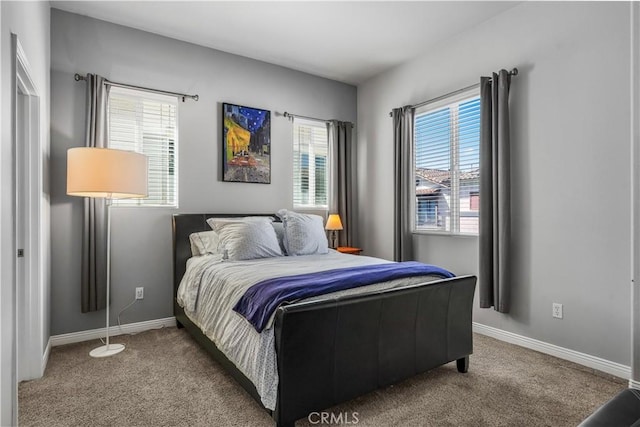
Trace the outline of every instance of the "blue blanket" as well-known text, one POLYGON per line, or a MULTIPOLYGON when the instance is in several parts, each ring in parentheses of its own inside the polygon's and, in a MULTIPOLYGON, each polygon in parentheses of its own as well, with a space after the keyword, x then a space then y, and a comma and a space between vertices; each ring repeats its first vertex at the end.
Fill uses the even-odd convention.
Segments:
POLYGON ((436 266, 414 262, 401 262, 399 263, 389 263, 331 270, 285 277, 281 277, 264 280, 250 287, 234 307, 234 310, 243 316, 260 332, 264 329, 272 315, 280 304, 329 293, 396 279, 425 275, 433 275, 445 278, 456 277, 451 272, 436 266))

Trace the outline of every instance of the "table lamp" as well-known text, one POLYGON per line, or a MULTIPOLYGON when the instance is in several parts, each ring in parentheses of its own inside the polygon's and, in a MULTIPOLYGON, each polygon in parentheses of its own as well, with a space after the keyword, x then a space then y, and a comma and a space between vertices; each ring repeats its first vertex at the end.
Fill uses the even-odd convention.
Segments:
POLYGON ((325 229, 331 231, 331 239, 332 241, 331 248, 336 249, 336 238, 338 230, 343 230, 343 226, 339 214, 330 214, 327 220, 326 224, 325 229))

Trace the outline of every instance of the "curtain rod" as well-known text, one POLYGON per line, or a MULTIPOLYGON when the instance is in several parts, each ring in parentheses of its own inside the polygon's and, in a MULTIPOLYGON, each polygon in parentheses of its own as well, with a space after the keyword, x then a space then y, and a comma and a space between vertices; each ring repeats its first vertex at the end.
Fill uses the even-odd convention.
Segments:
MULTIPOLYGON (((289 113, 285 111, 283 114, 283 116, 291 120, 295 117, 299 118, 312 120, 319 121, 327 123, 331 122, 332 120, 323 119, 306 116, 289 113)), ((346 123, 350 123, 353 128, 354 124, 350 122, 348 122, 346 123)))
MULTIPOLYGON (((479 86, 480 82, 463 88, 446 94, 414 105, 409 106, 413 108, 417 108, 428 104, 466 91, 479 86)), ((518 76, 518 68, 514 68, 507 73, 511 76, 518 76)), ((389 111, 389 116, 392 117, 393 113, 389 111)))
POLYGON ((291 120, 295 117, 300 118, 312 120, 325 122, 329 122, 331 120, 326 119, 322 119, 313 117, 306 116, 295 114, 289 113, 285 111, 283 114, 283 116, 291 120))
MULTIPOLYGON (((185 102, 185 98, 190 98, 196 101, 199 101, 199 96, 186 94, 155 89, 133 85, 122 83, 113 82, 105 79, 105 84, 117 87, 140 90, 148 92, 174 96, 182 98, 182 102, 185 102)), ((76 73, 74 76, 75 81, 86 80, 85 76, 76 73)))

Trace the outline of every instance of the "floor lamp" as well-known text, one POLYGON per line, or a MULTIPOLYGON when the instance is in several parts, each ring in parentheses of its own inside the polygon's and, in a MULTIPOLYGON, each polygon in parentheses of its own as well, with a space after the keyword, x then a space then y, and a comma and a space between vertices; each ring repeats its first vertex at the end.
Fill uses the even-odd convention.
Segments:
POLYGON ((80 147, 69 149, 67 153, 67 195, 75 196, 105 199, 107 230, 106 269, 106 344, 91 350, 90 357, 107 357, 121 352, 125 348, 123 344, 109 344, 109 317, 110 295, 111 261, 111 219, 110 210, 113 199, 129 198, 142 198, 147 196, 147 157, 143 154, 127 151, 105 148, 80 147))

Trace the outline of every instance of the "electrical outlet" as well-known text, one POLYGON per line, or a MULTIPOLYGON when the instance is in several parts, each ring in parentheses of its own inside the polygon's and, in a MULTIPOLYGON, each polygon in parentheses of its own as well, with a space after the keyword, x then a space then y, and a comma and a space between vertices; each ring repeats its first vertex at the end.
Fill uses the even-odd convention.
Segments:
POLYGON ((145 298, 144 297, 144 288, 142 287, 136 287, 135 292, 135 298, 136 300, 145 298))
POLYGON ((559 303, 552 303, 552 316, 555 318, 563 319, 563 305, 559 303))

